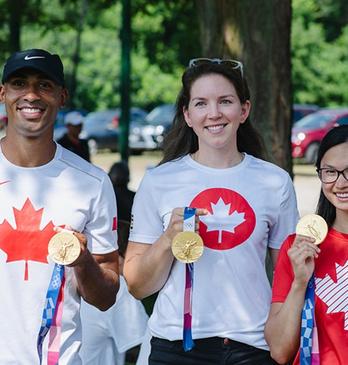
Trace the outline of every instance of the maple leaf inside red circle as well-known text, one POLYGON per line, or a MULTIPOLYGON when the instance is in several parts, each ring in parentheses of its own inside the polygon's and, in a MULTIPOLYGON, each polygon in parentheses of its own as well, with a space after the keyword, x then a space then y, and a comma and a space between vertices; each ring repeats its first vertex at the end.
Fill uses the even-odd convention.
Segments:
POLYGON ((192 201, 189 207, 200 208, 206 208, 209 212, 208 216, 200 216, 200 224, 199 233, 203 240, 206 247, 217 250, 227 250, 237 246, 245 242, 251 236, 256 224, 256 219, 254 211, 244 197, 232 190, 224 188, 210 188, 199 193, 192 201))

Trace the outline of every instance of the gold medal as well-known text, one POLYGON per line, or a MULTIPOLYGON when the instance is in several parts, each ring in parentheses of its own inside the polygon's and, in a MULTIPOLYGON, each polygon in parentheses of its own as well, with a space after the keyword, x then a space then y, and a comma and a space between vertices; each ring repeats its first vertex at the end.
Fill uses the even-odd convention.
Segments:
POLYGON ((197 261, 201 256, 203 252, 204 247, 202 238, 196 233, 191 231, 185 231, 177 234, 174 238, 172 244, 172 252, 176 259, 184 263, 191 263, 197 261))
POLYGON ((78 239, 73 233, 69 233, 65 231, 66 232, 60 232, 54 235, 50 240, 48 246, 48 253, 50 257, 55 263, 63 265, 70 265, 79 257, 81 249, 80 247, 80 243, 78 239))
POLYGON ((299 221, 296 227, 296 234, 299 234, 311 237, 315 239, 315 244, 318 245, 324 240, 328 232, 328 227, 326 221, 320 216, 316 214, 309 214, 302 217, 299 221))

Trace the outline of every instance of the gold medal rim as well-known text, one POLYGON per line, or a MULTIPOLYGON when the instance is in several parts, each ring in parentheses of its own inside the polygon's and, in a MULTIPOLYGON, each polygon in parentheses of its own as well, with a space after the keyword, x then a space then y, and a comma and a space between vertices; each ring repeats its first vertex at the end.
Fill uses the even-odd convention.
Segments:
POLYGON ((323 237, 321 240, 314 238, 316 237, 310 236, 311 237, 315 239, 315 240, 314 244, 318 245, 322 243, 325 239, 328 232, 328 227, 326 222, 324 218, 317 214, 307 214, 302 217, 301 217, 296 226, 296 234, 304 235, 305 236, 309 236, 308 234, 304 233, 303 234, 303 229, 304 223, 308 220, 313 219, 319 222, 319 227, 324 229, 319 230, 323 233, 323 237))
POLYGON ((79 257, 81 250, 80 243, 78 239, 73 233, 63 232, 59 232, 52 236, 51 238, 48 245, 48 254, 52 261, 58 264, 66 266, 71 264, 79 257), (54 252, 52 252, 54 247, 55 247, 55 241, 60 240, 58 241, 62 241, 62 238, 59 236, 64 236, 68 235, 72 237, 72 240, 73 246, 71 247, 79 250, 76 250, 76 255, 74 255, 71 259, 62 261, 62 260, 57 259, 54 252))
POLYGON ((191 263, 195 262, 202 256, 204 248, 204 245, 203 240, 200 235, 195 232, 191 231, 182 231, 184 232, 179 232, 174 238, 172 242, 171 249, 174 256, 178 261, 185 263, 191 263), (177 252, 173 251, 176 246, 177 248, 176 243, 181 240, 187 240, 187 237, 185 238, 181 238, 185 236, 191 236, 194 237, 197 241, 197 246, 200 248, 199 255, 191 259, 184 260, 180 258, 177 256, 177 252))

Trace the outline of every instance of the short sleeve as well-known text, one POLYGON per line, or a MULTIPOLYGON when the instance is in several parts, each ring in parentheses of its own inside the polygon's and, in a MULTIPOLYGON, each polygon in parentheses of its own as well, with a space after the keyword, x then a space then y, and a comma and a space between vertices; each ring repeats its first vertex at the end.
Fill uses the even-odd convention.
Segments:
POLYGON ((272 297, 272 302, 284 302, 290 290, 294 277, 292 266, 289 258, 287 253, 293 242, 296 235, 290 235, 285 241, 282 246, 279 254, 276 266, 273 280, 272 297))
POLYGON ((148 171, 144 177, 135 196, 132 211, 132 217, 129 240, 131 241, 151 244, 158 239, 163 232, 163 223, 156 204, 153 180, 151 175, 151 171, 148 171))
POLYGON ((290 234, 294 233, 296 225, 299 219, 299 213, 298 213, 296 196, 293 183, 288 174, 286 174, 286 178, 287 177, 282 189, 280 189, 279 204, 279 210, 277 215, 277 219, 270 229, 269 242, 268 247, 275 249, 279 249, 281 244, 286 238, 290 234))
POLYGON ((90 213, 90 218, 86 225, 83 233, 87 236, 88 246, 92 254, 105 254, 114 251, 118 248, 117 241, 117 213, 115 193, 110 180, 106 173, 102 178, 100 185, 100 189, 96 197, 92 202, 90 213))

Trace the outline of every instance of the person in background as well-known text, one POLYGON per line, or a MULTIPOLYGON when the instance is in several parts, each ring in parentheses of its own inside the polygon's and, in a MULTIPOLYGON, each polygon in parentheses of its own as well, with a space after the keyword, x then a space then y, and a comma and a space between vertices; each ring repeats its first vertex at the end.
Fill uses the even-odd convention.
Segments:
MULTIPOLYGON (((100 311, 94 307, 83 301, 81 305, 82 331, 82 343, 80 354, 84 365, 124 365, 127 351, 143 343, 144 338, 147 326, 148 317, 141 302, 129 294, 127 285, 122 275, 124 258, 128 242, 129 228, 129 221, 118 220, 118 231, 120 286, 116 302, 110 309, 105 312, 100 311)), ((147 340, 136 363, 138 365, 148 365, 147 361, 149 349, 147 345, 147 340)))
POLYGON ((314 315, 316 328, 313 332, 312 364, 329 365, 341 365, 348 364, 348 215, 348 124, 331 129, 323 139, 320 145, 316 165, 318 176, 321 182, 321 189, 317 209, 317 214, 324 218, 329 228, 328 234, 323 242, 318 246, 314 244, 315 239, 301 235, 290 235, 284 243, 281 249, 274 277, 272 304, 265 330, 266 339, 270 346, 272 357, 281 364, 289 363, 300 364, 300 349, 301 320, 302 310, 304 306, 306 289, 313 274, 315 283, 314 308, 314 315))
POLYGON ((113 164, 110 169, 109 174, 110 179, 113 185, 115 193, 117 197, 117 207, 119 220, 123 220, 129 222, 131 221, 131 211, 134 197, 135 193, 128 188, 128 184, 130 179, 130 175, 128 166, 125 161, 120 161, 113 164))
POLYGON ((90 163, 90 154, 89 150, 88 143, 85 139, 81 139, 79 136, 82 130, 83 126, 84 117, 80 112, 76 111, 72 111, 67 113, 64 118, 64 121, 67 131, 57 142, 61 145, 74 153, 75 153, 90 163))
POLYGON ((262 142, 249 119, 251 105, 249 92, 241 61, 203 58, 191 60, 182 77, 182 88, 178 96, 173 126, 164 142, 164 156, 159 166, 147 171, 136 194, 132 211, 133 219, 123 272, 130 291, 137 299, 159 292, 149 323, 152 338, 149 365, 223 365, 261 365, 274 364, 264 337, 264 327, 270 307, 271 290, 265 269, 265 259, 268 249, 275 264, 281 243, 295 228, 298 216, 294 187, 288 173, 277 166, 263 160, 262 142), (187 227, 199 233, 204 243, 204 253, 192 267, 175 259, 171 249, 173 239, 187 227))
POLYGON ((68 95, 65 86, 63 65, 59 56, 40 49, 30 49, 12 54, 7 60, 3 70, 0 92, 0 101, 5 104, 8 120, 6 136, 0 140, 0 287, 2 294, 0 302, 0 364, 14 364, 18 365, 39 364, 82 365, 79 350, 81 343, 81 323, 79 313, 81 297, 89 303, 104 311, 114 304, 119 286, 116 224, 117 220, 116 202, 111 182, 106 173, 55 142, 53 138, 54 125, 58 111, 65 103, 68 95), (78 257, 68 266, 57 265, 48 254, 48 242, 63 226, 70 231, 71 241, 65 242, 61 249, 64 256, 68 255, 70 243, 77 239, 78 257))

